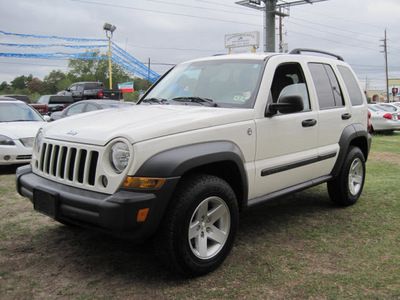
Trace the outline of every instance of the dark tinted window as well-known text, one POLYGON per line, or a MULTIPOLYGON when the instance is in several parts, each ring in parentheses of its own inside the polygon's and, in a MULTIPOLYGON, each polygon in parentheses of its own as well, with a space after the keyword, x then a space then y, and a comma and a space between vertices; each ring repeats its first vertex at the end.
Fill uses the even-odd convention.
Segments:
POLYGON ((344 102, 340 87, 336 77, 332 69, 329 65, 318 63, 309 63, 309 66, 316 89, 318 98, 319 105, 321 109, 328 108, 340 107, 344 105, 344 102))
POLYGON ((360 105, 362 105, 364 97, 359 87, 357 79, 354 76, 350 69, 344 66, 338 66, 338 68, 345 82, 345 85, 348 91, 350 98, 350 100, 353 106, 360 105))
POLYGON ((93 82, 95 83, 86 83, 85 85, 85 89, 99 89, 104 87, 103 83, 97 82, 93 82))

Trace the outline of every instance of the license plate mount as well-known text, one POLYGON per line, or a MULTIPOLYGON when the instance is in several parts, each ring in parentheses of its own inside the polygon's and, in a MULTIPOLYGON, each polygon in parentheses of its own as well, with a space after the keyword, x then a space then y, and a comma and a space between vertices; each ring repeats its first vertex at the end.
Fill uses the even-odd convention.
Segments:
POLYGON ((34 189, 33 192, 33 200, 34 208, 35 210, 48 216, 54 218, 56 218, 58 205, 58 198, 59 198, 58 194, 53 192, 41 189, 34 189))

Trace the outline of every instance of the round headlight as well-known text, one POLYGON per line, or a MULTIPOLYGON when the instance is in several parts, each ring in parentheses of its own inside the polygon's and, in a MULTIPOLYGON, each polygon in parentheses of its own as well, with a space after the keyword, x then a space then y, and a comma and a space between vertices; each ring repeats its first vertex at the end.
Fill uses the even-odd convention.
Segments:
POLYGON ((130 156, 129 146, 122 142, 117 142, 111 147, 110 156, 110 161, 115 170, 119 173, 123 172, 124 170, 127 166, 129 162, 130 156))
POLYGON ((35 138, 34 145, 34 150, 37 154, 38 152, 39 154, 40 150, 43 140, 43 136, 42 129, 40 129, 37 134, 35 138))

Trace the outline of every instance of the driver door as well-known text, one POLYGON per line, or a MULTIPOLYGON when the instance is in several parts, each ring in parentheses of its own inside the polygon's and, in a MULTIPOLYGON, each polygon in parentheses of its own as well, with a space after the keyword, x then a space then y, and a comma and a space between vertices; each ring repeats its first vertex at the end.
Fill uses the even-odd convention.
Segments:
MULTIPOLYGON (((313 162, 317 157, 318 127, 318 114, 310 99, 307 83, 301 64, 296 62, 291 63, 276 63, 274 76, 269 94, 268 103, 277 103, 282 95, 295 94, 300 95, 303 99, 304 107, 303 111, 294 113, 284 114, 278 113, 270 117, 266 117, 256 120, 257 136, 255 167, 256 170, 254 195, 250 195, 252 199, 281 190, 285 188, 297 185, 310 180, 314 178, 314 167, 313 162)), ((274 62, 270 61, 269 67, 274 62)))

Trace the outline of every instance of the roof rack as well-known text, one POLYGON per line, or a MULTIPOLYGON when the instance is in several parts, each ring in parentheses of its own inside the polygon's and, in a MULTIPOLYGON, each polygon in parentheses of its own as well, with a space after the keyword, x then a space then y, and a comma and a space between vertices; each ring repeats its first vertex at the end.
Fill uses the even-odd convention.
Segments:
POLYGON ((291 51, 290 54, 301 54, 303 52, 307 52, 318 53, 327 55, 332 56, 336 58, 341 61, 344 61, 343 57, 339 56, 340 55, 333 54, 329 52, 318 50, 312 49, 300 48, 296 48, 291 51))

